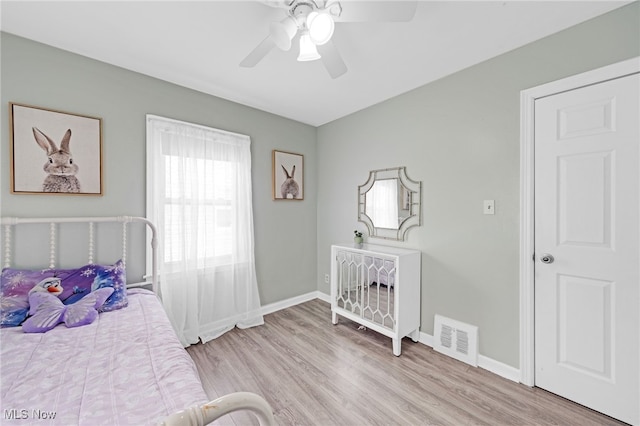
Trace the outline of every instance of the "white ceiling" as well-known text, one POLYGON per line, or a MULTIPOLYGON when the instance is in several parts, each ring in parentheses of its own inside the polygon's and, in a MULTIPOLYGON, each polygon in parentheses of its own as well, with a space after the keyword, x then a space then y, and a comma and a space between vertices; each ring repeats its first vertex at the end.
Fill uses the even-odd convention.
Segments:
MULTIPOLYGON (((255 1, 3 1, 0 7, 2 31, 14 34, 302 122, 318 126, 357 111, 626 4, 626 1, 420 1, 414 19, 406 23, 337 23, 333 41, 348 67, 347 73, 336 79, 330 79, 321 61, 297 62, 297 46, 286 52, 275 49, 253 68, 242 68, 237 65, 267 35, 269 22, 283 19, 286 11, 255 1)), ((348 9, 350 0, 341 0, 343 9, 348 9)))

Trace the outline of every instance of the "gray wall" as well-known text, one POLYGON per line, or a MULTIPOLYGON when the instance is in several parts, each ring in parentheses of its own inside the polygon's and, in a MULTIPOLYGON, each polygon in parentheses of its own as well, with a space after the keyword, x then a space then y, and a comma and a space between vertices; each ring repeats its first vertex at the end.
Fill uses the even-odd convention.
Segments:
MULTIPOLYGON (((249 135, 252 141, 252 173, 257 273, 261 299, 263 305, 316 290, 316 197, 317 191, 316 146, 316 131, 313 127, 152 78, 5 33, 1 33, 1 105, 2 127, 0 149, 1 184, 0 193, 0 215, 5 216, 58 216, 145 215, 145 114, 150 113, 249 135), (8 101, 98 117, 103 119, 103 156, 104 196, 15 195, 10 193, 8 101), (305 200, 294 202, 273 201, 271 193, 271 153, 273 148, 305 155, 305 200)), ((143 231, 134 231, 129 251, 128 280, 140 280, 144 271, 144 259, 140 254, 144 244, 143 231)), ((38 251, 31 261, 39 266, 48 264, 48 231, 44 228, 42 250, 30 246, 29 251, 38 251)), ((67 266, 79 266, 76 260, 66 260, 67 266)), ((116 239, 113 243, 117 257, 120 243, 116 239)), ((35 160, 40 166, 46 160, 44 156, 35 160)), ((86 261, 86 253, 79 261, 86 261)))
POLYGON ((422 332, 433 334, 433 317, 436 313, 479 326, 480 353, 517 368, 519 361, 519 276, 519 98, 521 90, 640 55, 640 37, 638 2, 472 67, 372 107, 320 127, 318 133, 318 290, 329 293, 322 276, 330 270, 330 244, 351 241, 354 228, 365 229, 357 220, 356 187, 366 181, 369 170, 406 165, 409 177, 423 182, 423 227, 411 229, 406 243, 392 243, 372 238, 370 242, 416 248, 422 251, 422 332), (482 215, 483 199, 495 199, 496 215, 482 215))

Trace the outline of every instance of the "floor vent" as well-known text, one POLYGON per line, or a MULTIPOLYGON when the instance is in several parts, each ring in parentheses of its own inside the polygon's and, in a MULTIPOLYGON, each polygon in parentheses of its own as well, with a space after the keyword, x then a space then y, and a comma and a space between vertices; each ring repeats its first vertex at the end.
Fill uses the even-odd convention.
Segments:
POLYGON ((467 324, 435 314, 434 349, 439 352, 471 365, 477 367, 478 349, 478 330, 477 326, 467 324))

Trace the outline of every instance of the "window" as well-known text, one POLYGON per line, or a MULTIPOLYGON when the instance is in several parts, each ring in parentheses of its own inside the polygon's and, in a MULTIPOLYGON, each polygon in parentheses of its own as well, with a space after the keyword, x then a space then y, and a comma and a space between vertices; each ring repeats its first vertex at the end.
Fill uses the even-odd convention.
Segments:
POLYGON ((232 202, 231 181, 234 166, 232 162, 201 159, 189 162, 176 155, 164 155, 165 181, 164 214, 165 220, 164 233, 165 239, 164 262, 181 262, 193 254, 189 251, 193 247, 200 262, 213 261, 218 257, 218 262, 228 263, 228 258, 231 254, 231 210, 232 202), (215 182, 215 184, 198 185, 197 189, 192 188, 194 182, 215 182), (191 242, 186 240, 190 235, 194 235, 197 241, 191 242), (192 198, 194 189, 198 191, 196 199, 192 198), (190 166, 193 166, 192 175, 188 173, 190 166), (192 232, 194 228, 205 232, 192 232), (205 238, 214 234, 216 238, 205 238), (182 251, 183 246, 188 252, 182 251))
POLYGON ((161 228, 162 242, 161 255, 165 268, 171 271, 181 262, 195 262, 198 268, 228 264, 239 259, 234 255, 234 231, 238 205, 236 197, 241 196, 243 191, 236 188, 242 168, 243 155, 237 155, 236 143, 232 140, 237 137, 241 142, 248 141, 248 137, 188 123, 148 115, 147 141, 149 153, 148 164, 148 198, 154 199, 153 206, 148 206, 150 212, 157 211, 152 220, 161 228))
POLYGON ((255 268, 252 202, 250 140, 247 136, 156 116, 147 115, 147 217, 157 226, 160 237, 158 265, 162 300, 183 345, 208 341, 237 326, 242 328, 263 324, 255 268))

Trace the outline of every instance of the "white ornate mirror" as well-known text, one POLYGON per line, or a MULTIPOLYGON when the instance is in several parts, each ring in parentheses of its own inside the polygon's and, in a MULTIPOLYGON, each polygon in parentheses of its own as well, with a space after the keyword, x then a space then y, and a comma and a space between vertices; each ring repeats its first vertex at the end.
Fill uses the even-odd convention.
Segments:
POLYGON ((371 237, 403 241, 406 233, 411 227, 421 225, 421 182, 412 180, 407 176, 405 167, 398 167, 371 171, 367 182, 358 187, 358 220, 366 224, 371 237))

